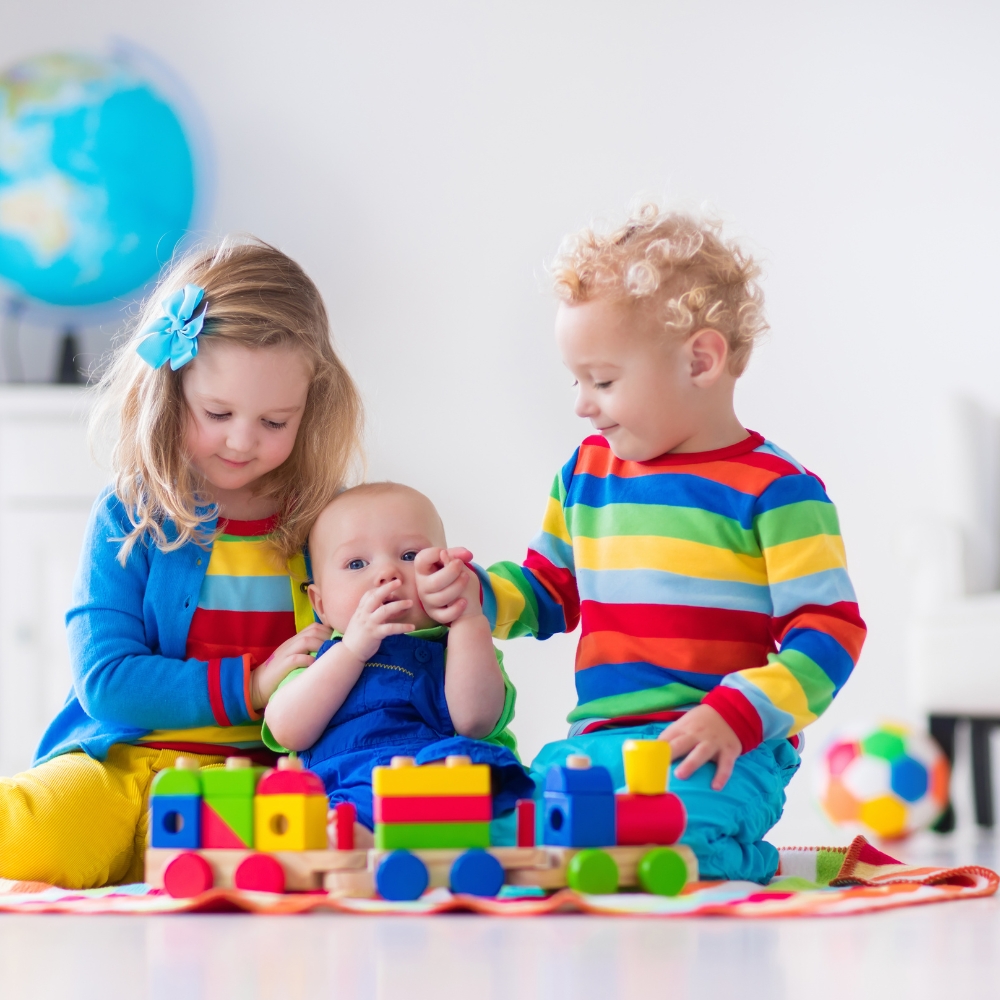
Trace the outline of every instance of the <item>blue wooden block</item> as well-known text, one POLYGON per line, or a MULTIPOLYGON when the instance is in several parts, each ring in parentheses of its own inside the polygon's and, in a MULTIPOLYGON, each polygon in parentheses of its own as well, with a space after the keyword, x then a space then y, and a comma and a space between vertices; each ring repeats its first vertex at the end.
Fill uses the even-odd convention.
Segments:
POLYGON ((450 871, 450 887, 452 892, 492 898, 497 895, 503 885, 505 876, 503 866, 496 857, 481 849, 472 849, 459 856, 454 862, 450 871))
POLYGON ((419 899, 427 887, 429 875, 426 867, 420 859, 407 850, 399 849, 393 851, 382 860, 375 874, 375 887, 380 896, 385 900, 398 901, 410 901, 419 899))
POLYGON ((201 845, 201 796, 176 795, 158 796, 153 795, 151 799, 151 846, 157 848, 174 848, 199 849, 201 845))
POLYGON ((543 843, 547 845, 570 847, 594 847, 611 846, 615 844, 615 802, 613 792, 580 793, 569 793, 546 791, 544 795, 544 814, 543 843))

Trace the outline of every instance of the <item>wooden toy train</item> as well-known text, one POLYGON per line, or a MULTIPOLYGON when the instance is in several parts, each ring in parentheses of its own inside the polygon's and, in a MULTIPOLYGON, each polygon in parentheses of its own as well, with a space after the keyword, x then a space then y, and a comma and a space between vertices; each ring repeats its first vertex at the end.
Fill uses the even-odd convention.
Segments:
POLYGON ((372 897, 398 901, 418 899, 428 887, 446 886, 454 892, 483 896, 536 894, 568 886, 583 893, 602 894, 630 887, 661 895, 675 895, 698 874, 692 850, 678 843, 687 823, 682 801, 667 790, 671 749, 664 741, 626 741, 623 750, 627 791, 616 795, 609 771, 578 755, 548 770, 541 805, 541 844, 536 844, 535 801, 517 802, 517 847, 490 845, 490 767, 450 756, 444 763, 416 766, 412 758, 394 758, 390 766, 373 769, 374 849, 354 849, 355 807, 343 802, 334 811, 339 849, 327 849, 327 800, 321 780, 294 758, 282 758, 277 769, 265 771, 244 758, 229 758, 225 768, 199 769, 194 759, 183 757, 153 780, 150 804, 150 844, 146 856, 146 881, 176 897, 190 897, 216 886, 275 892, 324 890, 338 897, 372 897))

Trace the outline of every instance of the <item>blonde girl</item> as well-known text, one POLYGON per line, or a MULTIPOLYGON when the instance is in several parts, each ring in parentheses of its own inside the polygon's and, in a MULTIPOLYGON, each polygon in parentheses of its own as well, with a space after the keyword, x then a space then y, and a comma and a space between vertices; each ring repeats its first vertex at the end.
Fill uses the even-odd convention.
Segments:
POLYGON ((82 888, 141 880, 149 787, 155 774, 185 752, 205 766, 220 766, 228 754, 262 755, 261 714, 270 696, 288 671, 307 664, 331 630, 315 623, 302 585, 308 577, 302 548, 315 516, 340 490, 359 448, 361 409, 355 385, 332 347, 325 309, 316 287, 296 263, 263 241, 228 239, 218 246, 189 255, 170 270, 146 307, 131 338, 121 346, 99 388, 98 425, 113 427, 113 484, 93 506, 67 621, 74 683, 64 707, 46 731, 31 770, 0 780, 0 877, 82 888))

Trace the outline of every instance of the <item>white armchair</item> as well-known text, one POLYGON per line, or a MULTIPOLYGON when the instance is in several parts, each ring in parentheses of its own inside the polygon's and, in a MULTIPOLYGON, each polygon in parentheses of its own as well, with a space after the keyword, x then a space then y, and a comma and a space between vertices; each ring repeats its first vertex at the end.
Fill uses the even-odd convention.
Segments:
MULTIPOLYGON (((944 425, 939 472, 942 514, 923 521, 909 546, 914 558, 914 610, 910 633, 909 658, 911 696, 915 706, 929 717, 931 733, 953 760, 956 723, 970 722, 976 822, 983 827, 994 826, 989 732, 1000 723, 1000 417, 969 399, 955 399, 948 408, 944 425)), ((955 826, 951 806, 936 827, 943 833, 955 826)))

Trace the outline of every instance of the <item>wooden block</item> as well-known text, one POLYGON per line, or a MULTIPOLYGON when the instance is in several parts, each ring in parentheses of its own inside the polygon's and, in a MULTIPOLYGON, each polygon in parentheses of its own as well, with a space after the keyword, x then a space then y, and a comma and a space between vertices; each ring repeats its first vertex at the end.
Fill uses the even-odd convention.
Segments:
MULTIPOLYGON (((280 851, 321 850, 327 847, 326 818, 328 809, 325 795, 271 794, 254 797, 254 843, 259 850, 269 852, 280 851)), ((296 772, 282 772, 290 775, 296 772)))
POLYGON ((630 740, 625 741, 622 749, 626 784, 629 792, 634 795, 662 795, 667 791, 671 756, 670 744, 664 740, 630 740))
POLYGON ((492 798, 489 794, 480 796, 466 795, 438 796, 393 796, 387 797, 373 796, 375 823, 440 823, 463 822, 489 822, 492 818, 492 798))
POLYGON ((683 835, 686 825, 686 812, 680 798, 670 792, 662 795, 634 794, 620 794, 615 796, 617 840, 617 845, 636 845, 651 844, 672 845, 683 835))
POLYGON ((372 780, 373 794, 384 797, 397 796, 448 796, 457 795, 480 796, 490 794, 490 769, 488 765, 463 764, 455 765, 432 764, 423 766, 395 767, 377 767, 373 769, 372 780))
POLYGON ((516 839, 518 847, 531 847, 535 846, 536 821, 535 802, 530 799, 517 800, 516 807, 516 839))
POLYGON ((340 802, 334 807, 335 819, 336 845, 338 850, 354 850, 354 826, 356 822, 356 809, 352 802, 340 802))
MULTIPOLYGON (((197 795, 170 795, 154 795, 150 800, 150 818, 149 825, 151 846, 159 848, 184 848, 196 850, 201 846, 200 832, 201 818, 201 798, 197 795)), ((178 773, 192 773, 183 771, 178 773)))
POLYGON ((201 847, 206 848, 246 849, 253 847, 253 797, 245 799, 229 799, 201 800, 201 847))
POLYGON ((489 822, 465 822, 461 823, 408 823, 376 824, 374 834, 376 848, 385 850, 400 849, 414 850, 422 848, 464 848, 489 846, 489 822))
POLYGON ((324 877, 324 887, 329 894, 335 898, 372 898, 375 893, 373 873, 366 870, 360 871, 330 871, 324 877))
POLYGON ((161 770, 154 778, 150 788, 150 796, 193 796, 201 794, 201 772, 195 769, 174 767, 161 770))

